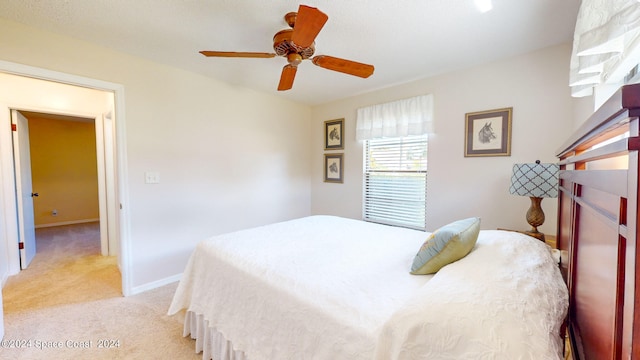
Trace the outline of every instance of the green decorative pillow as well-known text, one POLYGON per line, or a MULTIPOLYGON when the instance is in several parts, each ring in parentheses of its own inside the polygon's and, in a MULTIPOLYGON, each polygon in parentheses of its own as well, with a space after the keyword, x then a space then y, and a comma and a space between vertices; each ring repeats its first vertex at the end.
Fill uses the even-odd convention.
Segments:
POLYGON ((464 257, 473 249, 477 240, 480 229, 480 218, 475 217, 453 222, 440 228, 431 234, 428 239, 424 242, 414 259, 411 269, 411 274, 431 274, 435 273, 443 267, 464 257))

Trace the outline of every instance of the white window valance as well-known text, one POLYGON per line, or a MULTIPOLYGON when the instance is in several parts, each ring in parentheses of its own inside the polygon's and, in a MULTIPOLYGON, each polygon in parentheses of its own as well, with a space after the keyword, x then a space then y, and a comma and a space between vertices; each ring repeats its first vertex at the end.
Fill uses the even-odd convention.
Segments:
POLYGON ((582 0, 575 27, 573 49, 570 64, 570 83, 572 95, 576 97, 592 95, 594 86, 604 83, 610 83, 615 84, 623 80, 627 73, 640 62, 640 0, 582 0))
POLYGON ((360 141, 388 137, 402 137, 410 135, 421 135, 433 132, 433 95, 429 94, 371 106, 357 109, 356 139, 360 141))

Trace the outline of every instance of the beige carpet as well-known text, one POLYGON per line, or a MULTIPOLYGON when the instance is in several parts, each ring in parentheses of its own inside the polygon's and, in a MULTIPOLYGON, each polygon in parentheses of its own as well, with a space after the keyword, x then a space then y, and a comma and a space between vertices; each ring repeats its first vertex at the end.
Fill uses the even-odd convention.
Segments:
POLYGON ((0 352, 0 359, 201 359, 201 355, 194 353, 194 340, 182 337, 183 315, 170 316, 166 314, 177 283, 126 298, 121 295, 120 276, 115 257, 100 257, 99 223, 84 224, 38 229, 36 233, 37 243, 37 254, 29 268, 9 278, 3 290, 5 333, 0 352), (12 345, 20 348, 7 348, 12 345))

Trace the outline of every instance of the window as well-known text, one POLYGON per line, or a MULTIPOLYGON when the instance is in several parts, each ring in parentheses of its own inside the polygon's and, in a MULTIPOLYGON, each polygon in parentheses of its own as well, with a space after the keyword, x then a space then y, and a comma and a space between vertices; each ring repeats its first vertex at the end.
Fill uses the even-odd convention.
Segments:
POLYGON ((638 1, 631 0, 617 1, 589 0, 582 0, 577 16, 573 39, 573 48, 570 63, 570 83, 572 96, 576 97, 589 96, 593 94, 593 87, 602 84, 615 85, 615 88, 625 82, 624 78, 637 63, 640 56, 640 21, 638 21, 638 1))
POLYGON ((365 107, 357 109, 356 140, 364 141, 363 212, 363 220, 374 222, 424 230, 426 226, 427 134, 433 133, 433 95, 428 94, 365 107))
POLYGON ((397 138, 386 138, 366 140, 364 146, 364 179, 363 190, 364 194, 363 215, 365 221, 394 225, 423 230, 426 228, 426 189, 427 167, 427 135, 420 135, 397 138))

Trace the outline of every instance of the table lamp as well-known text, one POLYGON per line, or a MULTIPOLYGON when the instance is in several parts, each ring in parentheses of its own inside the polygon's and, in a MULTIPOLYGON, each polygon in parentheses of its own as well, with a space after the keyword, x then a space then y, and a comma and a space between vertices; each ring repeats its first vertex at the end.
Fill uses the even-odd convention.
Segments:
POLYGON ((514 164, 512 174, 510 188, 510 193, 522 196, 528 196, 531 200, 531 205, 526 214, 527 222, 531 225, 532 229, 528 231, 521 231, 523 233, 545 242, 544 234, 538 231, 537 227, 543 225, 545 218, 544 212, 541 207, 542 198, 554 198, 558 196, 558 179, 559 165, 550 163, 542 164, 537 159, 535 163, 530 163, 514 164))

